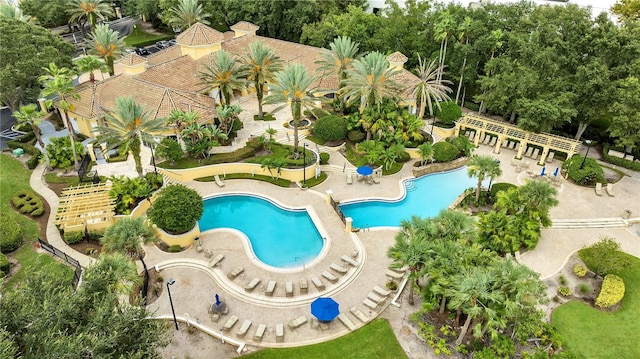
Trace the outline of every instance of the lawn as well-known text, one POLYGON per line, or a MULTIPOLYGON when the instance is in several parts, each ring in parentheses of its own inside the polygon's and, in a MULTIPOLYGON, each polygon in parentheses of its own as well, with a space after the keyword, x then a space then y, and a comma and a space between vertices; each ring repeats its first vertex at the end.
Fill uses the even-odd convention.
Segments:
POLYGON ((313 345, 295 348, 277 349, 265 349, 253 354, 245 356, 245 358, 252 359, 272 359, 291 358, 302 359, 306 358, 321 359, 332 359, 336 358, 345 359, 367 359, 371 358, 382 359, 387 358, 392 359, 407 358, 407 357, 397 340, 387 320, 383 319, 376 319, 360 329, 343 337, 327 342, 313 345))
POLYGON ((552 324, 564 338, 566 349, 578 358, 640 358, 640 323, 638 319, 640 315, 640 259, 632 257, 633 266, 619 274, 625 283, 625 295, 620 309, 614 312, 604 312, 596 309, 582 302, 575 300, 569 302, 556 309, 552 314, 552 324))
POLYGON ((0 180, 0 210, 16 218, 23 229, 24 229, 26 242, 21 248, 10 254, 19 261, 21 268, 7 281, 7 285, 13 285, 27 277, 34 271, 39 270, 43 270, 52 271, 60 274, 61 281, 70 281, 73 273, 72 268, 58 262, 48 255, 35 253, 33 246, 39 235, 39 230, 37 224, 33 221, 15 211, 10 204, 10 200, 14 193, 23 189, 29 189, 29 179, 31 175, 31 171, 27 170, 21 162, 6 154, 0 154, 0 180))
POLYGON ((160 40, 167 40, 172 38, 172 35, 157 35, 153 34, 140 30, 139 26, 135 26, 132 32, 128 36, 124 38, 125 43, 129 46, 133 47, 144 46, 152 44, 160 40))

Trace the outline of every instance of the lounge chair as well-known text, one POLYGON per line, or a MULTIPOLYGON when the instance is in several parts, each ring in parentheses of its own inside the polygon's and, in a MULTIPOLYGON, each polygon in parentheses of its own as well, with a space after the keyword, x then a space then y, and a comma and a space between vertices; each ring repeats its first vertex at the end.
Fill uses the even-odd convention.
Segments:
POLYGON ((547 159, 546 157, 546 162, 548 163, 552 163, 555 155, 555 152, 549 152, 547 159))
POLYGON ((273 296, 274 291, 276 286, 276 281, 272 280, 270 281, 269 281, 267 286, 265 290, 265 295, 269 296, 273 296))
POLYGON ((532 154, 532 158, 537 160, 540 150, 537 148, 535 148, 532 154))
POLYGON ((266 329, 266 325, 264 324, 259 324, 254 335, 253 340, 256 341, 261 341, 264 335, 265 329, 266 329))
POLYGON ((229 279, 233 279, 243 272, 244 270, 244 268, 242 267, 237 267, 227 274, 227 276, 229 279))
POLYGON ((322 274, 322 276, 331 282, 334 283, 338 281, 338 278, 334 276, 334 275, 327 271, 324 271, 320 274, 322 274))
POLYGON ((244 321, 237 333, 237 336, 242 337, 246 334, 250 327, 252 323, 250 320, 244 320, 244 321))
POLYGON ((315 285, 318 290, 324 290, 325 288, 324 284, 323 283, 318 277, 315 276, 311 278, 312 283, 315 285))
POLYGON ((245 291, 249 292, 254 290, 256 286, 260 283, 261 280, 258 278, 254 278, 244 287, 245 291))
POLYGON ((374 176, 372 176, 372 179, 375 184, 379 184, 381 180, 380 177, 374 176))
POLYGON ((223 187, 225 186, 224 182, 220 179, 219 175, 215 175, 214 178, 216 183, 219 187, 223 187))
POLYGON ((225 323, 222 328, 224 331, 228 331, 237 323, 238 319, 238 317, 234 315, 232 315, 225 323))
POLYGON ((293 295, 293 284, 291 281, 287 281, 286 283, 285 281, 285 289, 286 297, 292 297, 293 295))
POLYGON ((348 269, 341 266, 337 264, 333 263, 330 265, 330 269, 331 269, 341 274, 343 274, 347 273, 348 269))
POLYGON ((353 178, 351 173, 347 173, 347 175, 346 180, 347 184, 352 184, 353 182, 353 178))
POLYGON ((211 268, 215 267, 223 258, 224 260, 224 254, 220 254, 214 258, 209 264, 208 266, 211 268))
POLYGON ((304 294, 308 293, 308 283, 307 279, 303 279, 300 279, 299 284, 300 290, 300 294, 304 294))
POLYGON ((606 188, 606 190, 609 196, 615 196, 613 189, 613 184, 611 183, 607 183, 606 188))
POLYGON ((346 314, 342 313, 338 315, 338 319, 350 330, 353 331, 357 329, 356 325, 352 322, 346 314))
POLYGON ((596 195, 601 196, 602 196, 602 184, 598 182, 599 183, 596 183, 595 189, 596 195))
POLYGON ((284 325, 281 323, 277 323, 276 326, 275 333, 276 331, 276 341, 279 342, 283 342, 284 340, 284 325))
POLYGON ((394 279, 399 279, 404 277, 404 273, 399 273, 395 271, 391 270, 387 270, 385 274, 390 277, 394 279))
POLYGON ((364 305, 372 309, 375 309, 377 307, 378 303, 374 302, 367 298, 363 301, 363 303, 364 305))
POLYGON ((370 320, 369 319, 361 310, 356 307, 352 307, 350 310, 353 315, 357 318, 364 323, 366 323, 370 320))
POLYGON ((351 265, 352 266, 356 267, 360 264, 359 263, 350 257, 349 257, 345 255, 341 256, 341 258, 344 262, 345 262, 351 265))
POLYGON ((381 297, 375 293, 371 292, 370 292, 367 297, 369 299, 377 303, 381 303, 386 299, 383 297, 381 297))
POLYGON ((307 322, 307 320, 306 316, 301 316, 289 322, 288 325, 290 328, 291 329, 295 329, 299 327, 307 322))
POLYGON ((384 297, 388 296, 391 292, 380 287, 376 285, 375 287, 374 285, 373 291, 380 295, 380 296, 384 296, 384 297))

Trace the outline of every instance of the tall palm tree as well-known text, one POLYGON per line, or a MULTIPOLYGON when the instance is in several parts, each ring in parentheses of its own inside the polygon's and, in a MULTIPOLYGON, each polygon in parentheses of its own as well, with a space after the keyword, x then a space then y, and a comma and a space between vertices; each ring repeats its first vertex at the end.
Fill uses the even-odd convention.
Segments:
POLYGON ((463 22, 459 24, 458 31, 458 35, 459 41, 465 45, 464 48, 465 49, 464 54, 463 63, 461 67, 460 78, 458 88, 456 94, 455 102, 457 105, 462 87, 464 76, 464 72, 466 65, 468 55, 469 47, 469 41, 470 37, 469 34, 469 30, 471 27, 472 21, 470 17, 466 16, 463 22))
POLYGON ((198 22, 207 25, 211 24, 205 19, 212 15, 208 13, 205 13, 201 4, 198 4, 198 0, 180 0, 179 4, 169 10, 171 16, 168 23, 177 33, 188 28, 198 22))
POLYGON ((185 111, 178 109, 172 111, 167 119, 167 125, 174 127, 174 132, 179 140, 182 141, 182 131, 189 125, 196 122, 200 117, 198 113, 194 111, 185 111))
POLYGON ((362 113, 370 106, 374 107, 378 113, 384 98, 394 98, 403 87, 392 79, 400 70, 390 68, 389 63, 385 56, 379 52, 372 52, 363 57, 356 60, 353 64, 353 68, 347 70, 347 78, 340 92, 345 98, 347 106, 357 101, 360 103, 359 112, 362 113))
POLYGON ((216 112, 217 116, 220 126, 220 130, 228 137, 232 132, 235 121, 238 120, 238 115, 242 112, 242 108, 236 104, 230 105, 220 106, 216 108, 216 112))
POLYGON ((557 189, 547 182, 539 180, 535 180, 533 181, 527 181, 525 185, 518 188, 518 189, 527 200, 526 212, 529 213, 529 218, 539 220, 543 226, 548 226, 552 223, 549 217, 549 210, 559 203, 556 197, 557 193, 557 189))
MULTIPOLYGON (((73 72, 69 69, 64 67, 60 68, 54 63, 50 63, 48 67, 44 68, 46 75, 40 76, 39 81, 43 84, 42 96, 47 97, 56 94, 59 98, 58 107, 63 110, 65 124, 67 128, 71 144, 75 169, 78 170, 78 162, 75 145, 75 133, 70 121, 68 111, 74 109, 74 106, 67 101, 67 96, 78 100, 79 96, 75 91, 72 80, 73 72)), ((47 100, 46 105, 49 109, 53 104, 53 100, 47 100)))
MULTIPOLYGON (((347 70, 350 68, 358 53, 359 48, 359 44, 351 40, 351 38, 345 36, 341 36, 334 39, 334 41, 329 45, 330 49, 322 49, 321 59, 315 62, 319 65, 318 70, 328 73, 332 73, 338 76, 339 86, 339 90, 344 87, 347 76, 347 70)), ((340 98, 341 111, 344 112, 345 103, 344 98, 338 90, 338 94, 340 98)))
POLYGON ((435 104, 440 108, 440 102, 446 101, 450 99, 447 93, 453 92, 451 88, 446 85, 453 83, 448 80, 439 80, 438 75, 442 69, 442 66, 436 64, 435 60, 433 60, 427 65, 418 54, 419 64, 416 69, 419 80, 414 86, 412 94, 416 99, 420 99, 420 106, 418 118, 422 119, 424 116, 425 108, 428 108, 430 116, 433 117, 433 110, 432 99, 435 100, 435 104))
POLYGON ((88 37, 88 43, 90 48, 90 52, 103 59, 104 59, 111 76, 115 75, 114 66, 114 62, 116 57, 120 56, 126 47, 124 40, 120 38, 118 33, 111 29, 105 24, 100 24, 95 26, 94 30, 88 37))
POLYGON ((220 98, 222 105, 229 105, 234 90, 241 90, 245 89, 248 70, 244 67, 232 56, 225 50, 220 50, 211 55, 213 66, 205 65, 205 71, 201 71, 198 75, 203 84, 209 85, 213 89, 218 88, 220 92, 220 98))
POLYGON ((271 95, 264 98, 264 104, 289 104, 291 109, 292 116, 294 123, 294 156, 299 159, 298 142, 298 128, 300 124, 303 109, 310 109, 315 107, 315 103, 318 99, 313 96, 313 92, 310 88, 316 77, 309 75, 304 66, 300 64, 290 64, 283 71, 276 73, 275 81, 270 87, 271 95))
POLYGON ((74 63, 79 74, 85 73, 89 73, 89 80, 92 84, 96 82, 94 71, 101 71, 108 70, 104 62, 99 58, 95 56, 90 55, 76 59, 74 63))
POLYGON ((445 10, 439 15, 437 23, 435 25, 436 39, 441 41, 440 47, 439 58, 439 65, 437 74, 436 78, 438 81, 442 80, 443 71, 445 67, 445 60, 446 56, 448 39, 453 31, 455 25, 455 21, 453 17, 449 11, 445 10))
POLYGON ((432 145, 430 142, 426 142, 418 146, 418 152, 420 156, 421 160, 421 165, 425 165, 427 161, 430 161, 433 157, 433 150, 432 145))
POLYGON ((248 51, 239 59, 248 71, 248 80, 253 82, 255 88, 258 101, 258 118, 262 119, 264 117, 262 105, 265 84, 275 81, 275 74, 281 70, 284 63, 284 61, 274 53, 272 49, 261 41, 255 41, 250 43, 248 51))
POLYGON ((411 221, 404 220, 401 222, 400 231, 395 237, 395 244, 387 250, 387 255, 393 262, 391 268, 402 268, 406 266, 409 272, 409 279, 414 281, 414 285, 410 285, 409 302, 410 306, 414 304, 414 287, 420 287, 418 281, 420 273, 424 265, 426 259, 428 246, 425 242, 425 235, 420 229, 420 224, 416 223, 424 220, 414 216, 411 221))
POLYGON ((153 142, 153 135, 160 133, 168 129, 166 125, 166 119, 162 118, 149 119, 149 112, 144 110, 144 107, 136 103, 132 97, 120 97, 116 99, 116 110, 113 112, 109 111, 105 113, 106 122, 108 123, 108 127, 102 126, 96 128, 101 134, 106 142, 110 143, 114 147, 118 145, 124 145, 126 150, 131 150, 139 177, 143 177, 142 165, 140 156, 141 146, 141 141, 148 142, 153 142))
POLYGON ((500 167, 500 163, 496 161, 493 157, 489 156, 478 155, 474 155, 470 160, 468 164, 468 175, 471 177, 477 177, 478 179, 476 191, 476 202, 478 202, 480 197, 480 193, 482 182, 487 177, 491 178, 492 180, 502 174, 502 171, 500 167))
POLYGON ((50 168, 50 163, 48 155, 38 127, 38 124, 42 122, 42 118, 47 114, 43 111, 38 111, 36 104, 29 104, 20 107, 19 111, 13 114, 15 118, 19 124, 28 124, 32 129, 35 135, 36 139, 42 150, 42 152, 45 158, 47 170, 50 168))
POLYGON ((111 5, 111 1, 101 0, 72 0, 69 4, 69 8, 67 11, 70 16, 69 21, 70 23, 78 21, 79 23, 83 18, 90 23, 91 30, 95 30, 97 19, 99 18, 103 20, 114 15, 114 10, 111 5))

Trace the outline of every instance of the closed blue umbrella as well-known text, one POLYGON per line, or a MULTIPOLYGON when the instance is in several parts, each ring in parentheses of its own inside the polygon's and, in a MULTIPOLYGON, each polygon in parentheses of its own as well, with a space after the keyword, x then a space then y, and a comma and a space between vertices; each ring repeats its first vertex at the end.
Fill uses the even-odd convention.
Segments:
POLYGON ((545 174, 546 167, 543 167, 542 170, 541 174, 540 175, 540 176, 544 176, 545 174))
POLYGON ((559 168, 557 167, 554 172, 553 175, 555 177, 557 177, 559 170, 559 168))
POLYGON ((373 173, 373 169, 369 166, 364 165, 366 166, 361 166, 357 168, 357 173, 361 175, 366 176, 370 175, 373 173))
POLYGON ((339 313, 339 304, 331 298, 325 297, 319 297, 311 303, 311 313, 320 321, 330 321, 334 320, 339 313))

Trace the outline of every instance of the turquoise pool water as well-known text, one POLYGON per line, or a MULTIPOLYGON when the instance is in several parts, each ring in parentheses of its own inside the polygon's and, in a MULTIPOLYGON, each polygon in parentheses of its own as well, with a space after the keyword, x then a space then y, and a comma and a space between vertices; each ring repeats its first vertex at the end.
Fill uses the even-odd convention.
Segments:
POLYGON ((255 256, 264 263, 270 266, 283 268, 298 267, 310 262, 321 252, 324 241, 306 210, 294 210, 282 208, 270 201, 256 196, 232 194, 213 197, 204 200, 204 213, 199 223, 201 231, 218 228, 232 228, 242 232, 248 237, 255 256))
POLYGON ((421 217, 432 217, 437 215, 441 210, 445 209, 467 188, 477 186, 477 178, 469 178, 466 167, 448 172, 433 174, 410 180, 404 182, 406 196, 400 200, 391 201, 381 200, 374 200, 356 201, 339 205, 345 216, 353 218, 353 227, 362 228, 385 226, 398 227, 403 219, 409 219, 414 215, 421 217))

